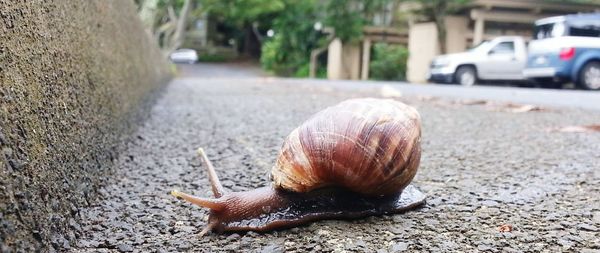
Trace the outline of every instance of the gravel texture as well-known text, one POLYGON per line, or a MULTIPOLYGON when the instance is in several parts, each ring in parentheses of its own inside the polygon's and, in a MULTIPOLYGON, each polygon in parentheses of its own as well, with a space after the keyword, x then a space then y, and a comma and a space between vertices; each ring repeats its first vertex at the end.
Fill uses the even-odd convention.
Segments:
POLYGON ((178 200, 167 193, 174 188, 204 196, 210 196, 210 188, 206 174, 195 152, 196 148, 203 147, 215 165, 225 187, 235 192, 268 185, 269 172, 284 138, 289 132, 312 114, 323 108, 348 98, 383 95, 379 89, 341 90, 328 86, 261 77, 243 78, 257 73, 209 65, 194 66, 184 66, 184 76, 172 82, 153 110, 150 118, 139 130, 127 149, 118 159, 117 178, 101 190, 101 199, 91 207, 80 212, 83 223, 73 228, 83 233, 76 245, 79 252, 164 252, 187 251, 195 252, 240 251, 267 252, 345 252, 457 251, 518 252, 561 251, 596 252, 600 250, 600 133, 550 133, 549 128, 567 125, 597 123, 600 119, 600 113, 580 110, 560 109, 514 113, 479 104, 469 105, 448 100, 414 96, 397 98, 418 108, 423 120, 423 153, 421 167, 413 183, 428 195, 428 203, 422 208, 399 215, 375 217, 350 221, 323 221, 296 228, 261 234, 252 232, 197 236, 206 222, 207 211, 178 200))

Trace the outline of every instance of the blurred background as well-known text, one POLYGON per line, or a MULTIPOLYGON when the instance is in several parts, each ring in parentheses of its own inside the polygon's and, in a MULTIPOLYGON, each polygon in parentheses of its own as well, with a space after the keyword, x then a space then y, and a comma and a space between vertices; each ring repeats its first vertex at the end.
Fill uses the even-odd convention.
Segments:
MULTIPOLYGON (((404 80, 417 83, 432 82, 470 84, 508 80, 523 85, 535 85, 557 87, 572 80, 555 75, 526 76, 521 73, 527 66, 527 45, 534 37, 537 22, 544 18, 594 12, 600 10, 600 0, 526 0, 520 1, 500 0, 348 0, 303 1, 281 0, 136 0, 140 17, 156 42, 172 60, 190 62, 220 62, 240 60, 258 61, 263 69, 277 76, 364 80, 404 80), (472 58, 469 62, 450 57, 435 58, 440 55, 463 52, 482 43, 486 44, 480 54, 460 55, 472 58), (517 66, 497 73, 485 69, 485 65, 500 66, 506 62, 517 66), (445 69, 438 69, 439 65, 454 65, 445 69), (496 37, 502 40, 490 44, 496 37), (493 50, 498 43, 501 50, 493 50)), ((600 40, 600 15, 591 15, 585 25, 589 30, 588 35, 600 40)), ((546 30, 552 30, 552 23, 564 23, 564 21, 544 21, 546 30)), ((562 43, 555 49, 557 57, 560 50, 574 45, 562 43)), ((563 32, 563 36, 570 36, 569 32, 563 32)))

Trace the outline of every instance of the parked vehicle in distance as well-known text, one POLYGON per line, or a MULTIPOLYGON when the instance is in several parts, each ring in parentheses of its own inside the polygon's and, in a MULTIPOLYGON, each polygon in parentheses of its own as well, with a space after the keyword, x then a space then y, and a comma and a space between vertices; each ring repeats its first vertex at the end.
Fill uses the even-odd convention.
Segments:
POLYGON ((486 41, 471 49, 465 52, 452 54, 440 55, 433 60, 430 66, 428 80, 433 82, 450 83, 456 83, 466 86, 471 86, 475 84, 480 80, 497 80, 520 81, 525 80, 522 72, 525 66, 527 58, 526 43, 522 37, 516 36, 501 36, 490 41, 486 41))
POLYGON ((552 83, 558 86, 568 82, 573 82, 580 88, 591 90, 600 90, 600 12, 591 14, 580 14, 561 16, 541 19, 535 22, 534 38, 529 45, 529 56, 524 73, 526 77, 539 83, 552 83))
POLYGON ((169 59, 173 62, 178 63, 187 63, 192 64, 197 62, 198 60, 198 55, 196 51, 192 49, 179 49, 174 51, 169 55, 169 59))

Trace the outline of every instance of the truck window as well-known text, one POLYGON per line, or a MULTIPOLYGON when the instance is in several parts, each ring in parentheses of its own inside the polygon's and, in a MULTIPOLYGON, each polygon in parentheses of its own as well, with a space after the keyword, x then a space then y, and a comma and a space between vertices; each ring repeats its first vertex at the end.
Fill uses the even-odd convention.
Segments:
POLYGON ((552 37, 551 36, 552 27, 555 25, 552 23, 549 24, 539 25, 534 28, 534 34, 533 32, 534 37, 533 38, 534 40, 538 40, 548 38, 552 37))
POLYGON ((514 46, 514 42, 510 42, 506 41, 500 43, 490 50, 489 54, 514 54, 515 51, 514 46))
POLYGON ((559 22, 555 23, 550 23, 536 26, 534 29, 533 38, 535 40, 564 36, 565 32, 565 26, 563 22, 559 22))
POLYGON ((569 35, 571 36, 594 37, 600 37, 600 21, 598 20, 591 20, 587 21, 584 21, 570 22, 569 27, 569 35))

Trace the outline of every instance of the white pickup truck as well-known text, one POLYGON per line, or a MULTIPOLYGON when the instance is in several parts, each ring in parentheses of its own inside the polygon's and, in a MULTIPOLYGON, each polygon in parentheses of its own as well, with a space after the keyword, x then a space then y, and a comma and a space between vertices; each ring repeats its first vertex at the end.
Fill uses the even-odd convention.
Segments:
POLYGON ((501 36, 490 41, 486 41, 471 49, 465 52, 452 54, 441 55, 433 59, 428 76, 428 80, 433 82, 450 83, 457 83, 466 86, 471 86, 475 84, 480 80, 497 80, 520 81, 526 80, 523 73, 527 60, 527 46, 525 41, 522 37, 514 36, 501 36))

